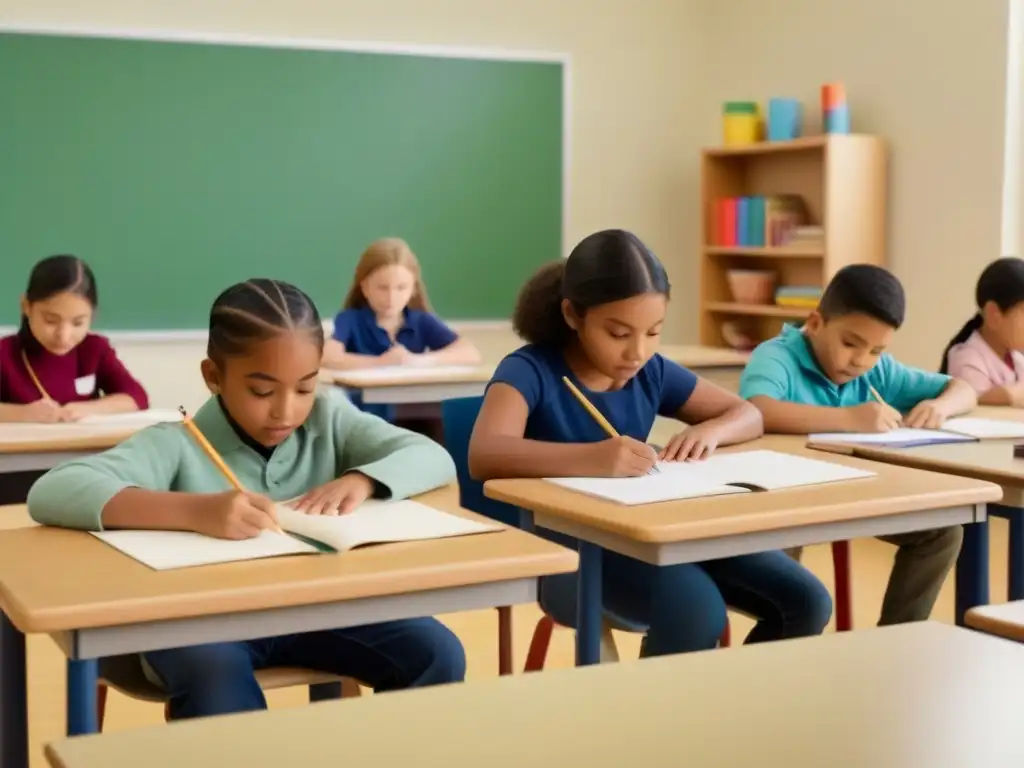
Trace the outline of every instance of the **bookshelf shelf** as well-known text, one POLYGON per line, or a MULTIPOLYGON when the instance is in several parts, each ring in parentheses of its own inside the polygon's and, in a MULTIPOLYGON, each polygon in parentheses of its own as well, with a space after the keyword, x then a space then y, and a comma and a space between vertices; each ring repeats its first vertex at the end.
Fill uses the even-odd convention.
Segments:
POLYGON ((729 315, 783 318, 806 318, 810 313, 810 308, 790 307, 785 307, 774 305, 766 305, 744 304, 732 302, 709 302, 704 305, 705 310, 712 313, 729 315))
POLYGON ((785 142, 764 142, 745 146, 708 148, 702 152, 702 231, 700 303, 700 341, 706 346, 726 346, 725 338, 740 334, 756 344, 776 334, 784 321, 807 317, 809 308, 735 303, 726 276, 731 269, 754 269, 774 272, 776 286, 824 286, 839 269, 851 263, 885 264, 887 154, 881 138, 867 135, 822 135, 785 142), (799 195, 806 211, 806 224, 822 227, 823 241, 785 246, 749 247, 716 244, 718 201, 725 197, 799 195), (723 334, 723 323, 731 327, 723 334))

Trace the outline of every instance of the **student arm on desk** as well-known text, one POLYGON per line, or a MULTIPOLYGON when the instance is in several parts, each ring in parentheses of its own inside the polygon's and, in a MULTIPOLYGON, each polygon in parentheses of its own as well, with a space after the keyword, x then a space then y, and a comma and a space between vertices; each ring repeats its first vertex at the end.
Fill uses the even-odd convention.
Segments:
POLYGON ((443 447, 427 437, 395 426, 375 416, 360 411, 341 393, 331 393, 334 404, 333 427, 339 452, 338 476, 346 472, 356 471, 369 477, 387 489, 386 498, 403 499, 450 483, 456 476, 454 461, 443 447))
MULTIPOLYGON (((49 471, 32 486, 27 501, 30 516, 40 524, 87 530, 104 530, 104 510, 112 499, 126 489, 139 488, 155 491, 168 491, 178 467, 186 434, 179 425, 163 424, 141 430, 119 445, 107 451, 65 463, 49 471)), ((148 514, 154 510, 139 510, 148 514)))

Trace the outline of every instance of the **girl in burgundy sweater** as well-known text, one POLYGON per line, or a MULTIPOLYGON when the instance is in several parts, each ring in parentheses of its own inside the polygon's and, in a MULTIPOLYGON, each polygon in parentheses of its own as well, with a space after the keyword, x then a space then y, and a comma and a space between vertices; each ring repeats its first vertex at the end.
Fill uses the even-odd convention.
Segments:
POLYGON ((73 256, 59 255, 43 259, 32 269, 27 289, 21 301, 22 321, 18 333, 0 339, 0 422, 27 422, 48 423, 76 421, 87 415, 136 411, 148 408, 147 394, 139 382, 130 375, 105 337, 90 333, 89 329, 97 306, 97 290, 94 275, 86 262, 73 256))

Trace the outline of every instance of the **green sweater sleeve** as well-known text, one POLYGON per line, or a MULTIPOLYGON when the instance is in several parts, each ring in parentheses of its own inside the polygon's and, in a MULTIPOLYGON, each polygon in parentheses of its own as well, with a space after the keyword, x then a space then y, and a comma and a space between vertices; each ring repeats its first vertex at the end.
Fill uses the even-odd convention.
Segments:
POLYGON ((456 477, 454 461, 444 448, 429 438, 391 424, 373 415, 360 411, 345 397, 337 398, 333 418, 335 439, 341 453, 341 471, 359 471, 386 487, 390 499, 402 499, 445 485, 456 477))
POLYGON ((49 471, 33 485, 27 498, 28 511, 33 520, 41 524, 88 530, 102 530, 102 512, 108 501, 125 488, 138 487, 150 490, 165 491, 170 489, 181 458, 183 432, 179 425, 149 426, 110 450, 62 464, 49 471))

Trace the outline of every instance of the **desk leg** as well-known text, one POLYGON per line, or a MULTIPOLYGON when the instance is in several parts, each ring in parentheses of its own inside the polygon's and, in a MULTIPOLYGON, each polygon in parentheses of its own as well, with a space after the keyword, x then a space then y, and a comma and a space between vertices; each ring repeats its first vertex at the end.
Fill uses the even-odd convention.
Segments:
POLYGON ((67 664, 67 736, 74 736, 98 732, 97 707, 98 664, 96 659, 82 660, 69 660, 67 664))
POLYGON ((1008 600, 1013 601, 1024 599, 1024 509, 1013 507, 1003 507, 1002 513, 1008 520, 1009 524, 1008 569, 1008 600))
POLYGON ((581 666, 600 663, 600 654, 602 623, 602 549, 597 545, 579 541, 578 593, 577 598, 576 665, 581 666))
POLYGON ((983 522, 964 525, 964 537, 962 549, 956 564, 956 597, 955 620, 957 625, 964 626, 964 615, 970 608, 989 603, 989 529, 987 519, 983 522))
POLYGON ((28 734, 25 636, 14 626, 4 614, 0 613, 0 768, 28 768, 28 734))

